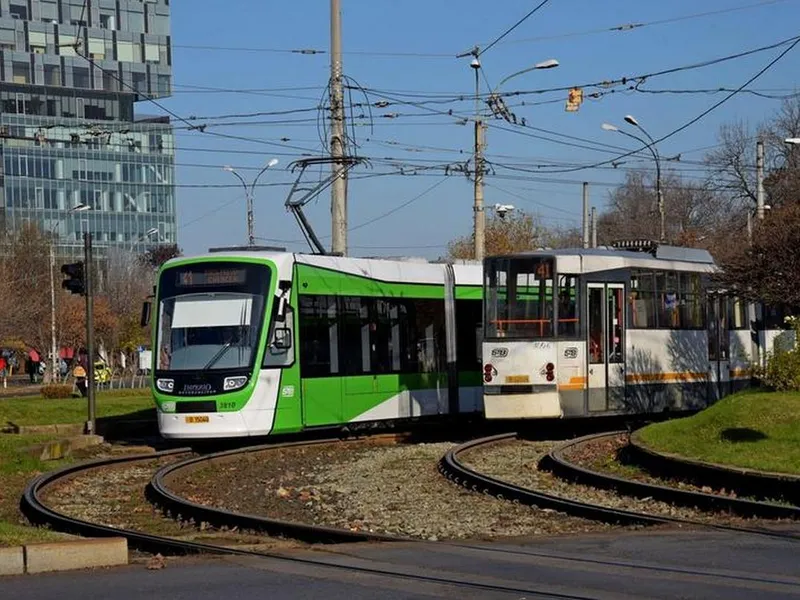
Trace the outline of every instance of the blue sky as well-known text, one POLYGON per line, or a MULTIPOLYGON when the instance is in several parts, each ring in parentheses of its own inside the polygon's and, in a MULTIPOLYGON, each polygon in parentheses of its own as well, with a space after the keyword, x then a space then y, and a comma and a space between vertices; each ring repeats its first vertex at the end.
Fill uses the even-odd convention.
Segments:
MULTIPOLYGON (((636 148, 632 140, 599 128, 604 121, 624 126, 623 116, 632 113, 656 140, 675 130, 726 96, 722 93, 649 93, 625 90, 627 86, 585 87, 583 93, 604 92, 600 99, 587 98, 578 112, 565 112, 566 91, 534 92, 620 79, 688 65, 776 43, 799 34, 800 0, 722 0, 651 2, 627 0, 552 0, 482 56, 481 93, 507 76, 544 59, 557 58, 559 68, 525 73, 505 83, 502 92, 527 92, 504 100, 526 127, 491 118, 487 134, 487 157, 495 171, 486 178, 486 204, 508 203, 538 215, 549 226, 576 226, 580 223, 581 181, 590 181, 590 202, 600 210, 628 167, 653 166, 645 154, 625 159, 624 165, 565 171, 567 167, 591 165, 636 148), (653 23, 626 31, 608 30, 629 23, 653 23)), ((308 249, 284 202, 295 175, 286 168, 293 159, 327 152, 320 139, 319 109, 329 74, 329 3, 323 0, 273 2, 192 0, 172 3, 174 95, 162 104, 183 118, 208 118, 206 132, 190 131, 176 119, 179 244, 187 255, 206 251, 208 247, 246 243, 245 198, 241 183, 221 167, 233 164, 249 183, 271 157, 281 161, 262 176, 255 194, 255 230, 260 242, 303 252, 308 249), (323 50, 318 55, 289 52, 301 49, 323 50), (214 136, 210 132, 248 138, 239 140, 214 136)), ((499 3, 435 0, 342 0, 344 73, 367 92, 352 92, 353 103, 391 101, 389 107, 371 107, 372 118, 354 121, 359 155, 370 159, 370 166, 357 166, 348 185, 349 253, 357 256, 412 255, 433 258, 444 254, 447 241, 472 231, 472 183, 460 172, 445 177, 442 167, 411 175, 390 174, 414 165, 462 164, 472 157, 473 128, 459 119, 474 114, 474 74, 467 58, 455 58, 475 45, 487 46, 540 2, 508 0, 499 3)), ((702 120, 657 145, 664 158, 681 153, 681 162, 665 163, 688 179, 703 177, 700 161, 723 123, 741 119, 756 125, 780 108, 780 100, 739 93, 702 120)), ((739 87, 785 49, 785 45, 738 59, 647 79, 641 90, 695 90, 739 87)), ((748 87, 772 95, 792 94, 798 88, 798 46, 748 87)), ((325 245, 330 245, 330 191, 324 191, 305 211, 325 245)), ((146 101, 137 104, 138 114, 160 114, 160 108, 146 101)), ((356 105, 355 114, 368 110, 356 105)))

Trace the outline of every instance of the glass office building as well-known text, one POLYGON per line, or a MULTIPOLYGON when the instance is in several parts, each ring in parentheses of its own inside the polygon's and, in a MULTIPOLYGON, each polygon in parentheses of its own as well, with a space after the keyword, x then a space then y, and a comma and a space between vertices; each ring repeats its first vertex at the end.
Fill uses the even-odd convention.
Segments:
POLYGON ((134 108, 148 108, 146 98, 163 98, 171 94, 171 53, 169 33, 169 0, 0 0, 0 189, 0 227, 12 231, 26 222, 37 222, 42 230, 57 233, 61 253, 80 254, 83 232, 91 232, 98 254, 113 246, 140 252, 155 245, 176 243, 176 213, 174 187, 174 138, 169 119, 135 117, 134 108), (77 212, 69 210, 83 203, 92 210, 77 212))

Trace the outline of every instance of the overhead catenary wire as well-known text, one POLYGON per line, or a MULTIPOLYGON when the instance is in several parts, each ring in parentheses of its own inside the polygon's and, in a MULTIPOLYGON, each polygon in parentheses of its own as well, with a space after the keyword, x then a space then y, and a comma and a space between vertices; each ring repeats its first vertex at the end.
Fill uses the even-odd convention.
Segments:
POLYGON ((477 57, 481 56, 486 52, 493 47, 518 27, 547 4, 548 4, 550 0, 542 0, 541 2, 513 25, 505 31, 498 37, 477 53, 477 57))
MULTIPOLYGON (((796 37, 791 45, 780 53, 765 66, 752 76, 740 86, 731 92, 722 99, 711 106, 687 122, 663 136, 651 142, 656 144, 670 138, 693 125, 725 103, 732 98, 751 83, 759 78, 776 64, 800 43, 800 37, 796 37)), ((623 154, 614 159, 570 169, 554 170, 547 171, 550 173, 563 173, 589 169, 608 164, 616 160, 641 152, 645 147, 623 154)))

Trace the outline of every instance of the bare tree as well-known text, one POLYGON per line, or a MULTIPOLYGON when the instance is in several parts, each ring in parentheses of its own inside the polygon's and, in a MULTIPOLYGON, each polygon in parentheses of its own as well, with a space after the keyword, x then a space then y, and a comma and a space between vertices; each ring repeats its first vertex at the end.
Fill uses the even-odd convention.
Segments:
POLYGON ((742 121, 722 125, 719 134, 719 146, 705 156, 705 161, 709 169, 708 180, 709 186, 725 204, 728 212, 736 211, 740 212, 751 211, 757 204, 756 148, 758 139, 764 143, 766 201, 774 207, 792 200, 799 183, 797 176, 799 158, 793 149, 785 144, 784 139, 800 135, 800 97, 795 96, 784 101, 779 110, 767 120, 754 128, 742 121))
MULTIPOLYGON (((610 193, 608 208, 598 217, 598 236, 600 244, 607 244, 619 239, 649 238, 659 239, 660 222, 657 207, 656 187, 653 174, 645 170, 635 170, 627 172, 625 182, 610 193)), ((710 238, 721 213, 715 194, 704 185, 684 181, 678 174, 669 171, 661 176, 666 216, 667 239, 674 244, 698 246, 704 246, 710 238)))

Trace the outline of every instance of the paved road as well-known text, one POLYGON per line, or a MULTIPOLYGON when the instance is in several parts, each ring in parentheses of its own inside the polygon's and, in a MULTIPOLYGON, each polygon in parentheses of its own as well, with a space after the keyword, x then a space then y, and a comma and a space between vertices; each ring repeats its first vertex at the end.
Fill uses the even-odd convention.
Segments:
POLYGON ((701 598, 740 599, 800 598, 800 543, 761 536, 695 531, 649 532, 529 540, 502 544, 407 544, 387 545, 358 544, 285 554, 289 560, 269 558, 209 558, 171 559, 164 570, 147 570, 142 563, 116 569, 7 578, 0 578, 0 597, 18 600, 54 598, 61 600, 84 600, 91 597, 121 600, 167 598, 194 600, 268 598, 324 598, 328 600, 358 600, 364 598, 409 599, 439 597, 456 598, 701 598), (309 565, 304 559, 323 560, 330 566, 309 565), (361 570, 343 570, 332 565, 350 565, 361 570))

